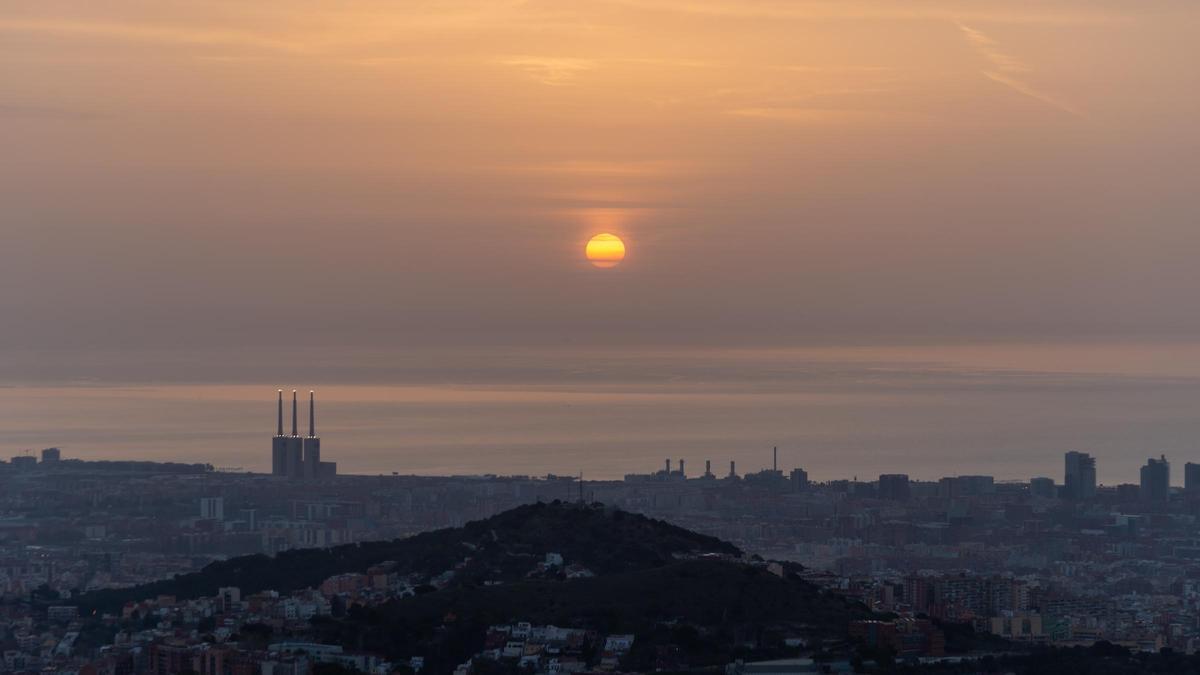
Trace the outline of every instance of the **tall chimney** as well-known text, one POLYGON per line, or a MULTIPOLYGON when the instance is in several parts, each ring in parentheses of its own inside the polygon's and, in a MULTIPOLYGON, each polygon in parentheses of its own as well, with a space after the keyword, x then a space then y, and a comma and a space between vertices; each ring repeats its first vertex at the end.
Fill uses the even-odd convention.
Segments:
POLYGON ((292 431, 291 435, 294 437, 298 435, 297 428, 297 391, 293 389, 292 423, 292 431))
POLYGON ((730 463, 730 477, 736 477, 735 462, 736 461, 731 460, 730 463))
POLYGON ((710 477, 711 473, 711 460, 706 460, 705 465, 705 475, 710 477))
POLYGON ((776 445, 773 449, 773 471, 778 471, 778 461, 777 463, 778 455, 778 450, 776 445))
POLYGON ((666 474, 670 474, 671 470, 671 461, 668 457, 665 461, 665 472, 666 474))
POLYGON ((315 437, 315 395, 314 391, 310 390, 310 401, 309 420, 310 424, 309 433, 309 437, 315 437))
POLYGON ((679 471, 681 476, 685 476, 685 461, 682 457, 679 461, 679 471))
POLYGON ((283 390, 279 388, 278 393, 278 404, 277 427, 277 436, 283 436, 283 398, 282 400, 283 390))

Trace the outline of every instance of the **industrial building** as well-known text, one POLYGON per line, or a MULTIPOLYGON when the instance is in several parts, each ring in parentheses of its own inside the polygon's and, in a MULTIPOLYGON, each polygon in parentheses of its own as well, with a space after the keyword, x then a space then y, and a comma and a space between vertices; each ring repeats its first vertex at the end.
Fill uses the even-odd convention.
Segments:
POLYGON ((293 389, 291 434, 285 436, 283 422, 283 389, 278 391, 277 432, 272 441, 272 475, 298 480, 319 480, 336 476, 336 463, 321 461, 320 439, 315 432, 315 392, 310 391, 309 423, 308 435, 302 438, 298 433, 298 410, 297 391, 293 389))

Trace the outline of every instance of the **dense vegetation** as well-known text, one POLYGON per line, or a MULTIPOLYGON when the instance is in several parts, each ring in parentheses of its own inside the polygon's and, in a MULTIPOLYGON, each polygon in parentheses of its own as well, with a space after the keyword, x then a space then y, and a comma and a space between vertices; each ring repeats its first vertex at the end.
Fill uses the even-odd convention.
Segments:
POLYGON ((320 639, 399 658, 423 654, 432 673, 447 671, 481 649, 486 627, 518 620, 595 630, 599 634, 630 633, 640 636, 626 668, 634 670, 653 670, 656 647, 670 645, 681 649, 692 666, 724 665, 734 658, 768 658, 794 655, 782 642, 788 637, 843 639, 849 620, 872 616, 866 608, 825 593, 791 573, 783 579, 760 567, 720 560, 696 559, 671 563, 664 566, 569 581, 528 580, 500 586, 462 587, 393 601, 378 608, 351 608, 344 620, 317 622, 320 639))
POLYGON ((274 556, 259 555, 243 556, 210 564, 201 571, 135 587, 86 593, 78 600, 82 611, 115 611, 125 603, 163 595, 190 598, 215 595, 219 587, 237 586, 246 594, 271 589, 284 592, 316 586, 329 577, 340 573, 360 572, 385 561, 396 561, 398 571, 420 575, 435 575, 471 559, 455 576, 454 585, 481 584, 485 579, 511 581, 522 579, 534 564, 550 552, 560 553, 568 562, 581 564, 600 575, 662 566, 679 554, 711 552, 740 556, 740 551, 728 543, 650 518, 603 507, 555 503, 524 505, 487 519, 472 522, 462 527, 433 531, 405 539, 345 545, 324 549, 297 549, 274 556))
MULTIPOLYGON (((315 586, 334 574, 364 571, 383 562, 394 562, 396 572, 413 575, 416 584, 455 570, 440 588, 419 585, 417 594, 368 608, 335 600, 334 617, 316 617, 307 631, 296 635, 278 635, 267 625, 243 626, 239 640, 263 648, 272 641, 297 637, 373 652, 401 662, 416 654, 426 658, 426 673, 446 673, 481 650, 490 625, 525 621, 591 630, 589 653, 593 661, 606 634, 629 633, 638 636, 621 669, 644 672, 659 668, 718 669, 736 659, 756 660, 794 656, 797 649, 785 646, 787 638, 800 638, 831 656, 854 656, 857 663, 881 672, 1004 672, 1094 672, 1067 668, 1086 661, 1098 672, 1166 672, 1126 668, 1149 663, 1127 653, 1103 654, 1042 650, 1042 661, 1011 654, 968 663, 916 667, 899 663, 885 650, 871 650, 846 644, 848 621, 875 616, 866 607, 822 591, 798 576, 799 566, 787 564, 773 573, 760 563, 747 563, 736 546, 646 517, 599 506, 556 503, 525 506, 457 528, 434 531, 406 539, 286 552, 277 556, 245 556, 210 565, 200 572, 128 589, 90 593, 81 598, 82 609, 116 610, 123 602, 167 594, 182 598, 214 595, 221 586, 237 586, 247 594, 270 588, 283 592, 315 586), (531 575, 548 553, 559 553, 568 564, 581 564, 597 576, 567 579, 560 569, 531 575), (1064 669, 1047 671, 1042 663, 1056 663, 1064 669)), ((1000 639, 976 634, 967 626, 945 625, 948 650, 1003 650, 1013 646, 1000 639)), ((513 664, 481 664, 501 674, 513 664)))

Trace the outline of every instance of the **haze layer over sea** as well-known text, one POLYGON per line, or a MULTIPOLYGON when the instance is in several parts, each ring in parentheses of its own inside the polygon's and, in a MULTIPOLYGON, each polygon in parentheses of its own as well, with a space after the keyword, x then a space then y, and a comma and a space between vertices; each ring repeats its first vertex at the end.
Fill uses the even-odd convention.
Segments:
POLYGON ((1173 464, 1172 483, 1181 484, 1184 461, 1200 461, 1200 344, 997 344, 993 345, 662 350, 548 349, 468 349, 383 352, 254 350, 237 353, 4 353, 0 368, 0 457, 57 445, 67 458, 196 461, 257 471, 268 470, 277 388, 301 391, 300 433, 307 431, 303 400, 309 389, 317 390, 317 431, 323 438, 323 454, 347 473, 456 474, 576 474, 599 479, 658 470, 665 458, 686 459, 690 475, 700 474, 707 458, 721 476, 734 459, 740 473, 770 466, 772 446, 780 446, 780 468, 804 467, 816 480, 905 472, 917 479, 984 472, 1005 480, 1044 475, 1061 480, 1063 451, 1077 449, 1096 454, 1102 483, 1137 482, 1137 469, 1150 455, 1166 454, 1173 464))

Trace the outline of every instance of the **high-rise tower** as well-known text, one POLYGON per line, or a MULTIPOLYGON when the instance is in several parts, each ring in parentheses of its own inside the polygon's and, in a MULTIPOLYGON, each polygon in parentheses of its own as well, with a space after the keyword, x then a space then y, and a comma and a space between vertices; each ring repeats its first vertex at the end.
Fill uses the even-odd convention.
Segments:
POLYGON ((303 440, 303 453, 304 469, 303 474, 306 479, 313 479, 321 477, 320 439, 315 433, 315 393, 310 390, 309 429, 308 434, 303 440))
POLYGON ((1167 502, 1170 497, 1170 466, 1164 455, 1158 459, 1150 458, 1140 471, 1140 496, 1143 501, 1156 502, 1167 502))
POLYGON ((1189 462, 1184 467, 1185 472, 1184 477, 1185 482, 1184 491, 1189 495, 1200 494, 1200 464, 1189 462))
POLYGON ((1069 499, 1090 499, 1096 497, 1096 476, 1095 459, 1086 453, 1073 451, 1065 453, 1064 496, 1069 499))
POLYGON ((272 475, 279 476, 287 476, 286 439, 283 432, 283 391, 281 388, 278 392, 277 432, 272 441, 272 475))

